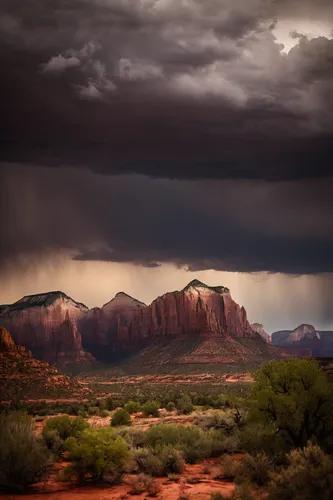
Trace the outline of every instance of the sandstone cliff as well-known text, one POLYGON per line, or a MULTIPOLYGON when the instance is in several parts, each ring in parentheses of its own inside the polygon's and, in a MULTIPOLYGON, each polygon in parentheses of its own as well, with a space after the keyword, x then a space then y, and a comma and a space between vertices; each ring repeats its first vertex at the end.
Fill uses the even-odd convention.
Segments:
POLYGON ((231 335, 243 338, 260 338, 251 328, 248 322, 245 309, 234 302, 228 289, 224 287, 210 287, 197 280, 193 280, 183 290, 168 293, 154 300, 150 306, 136 311, 129 328, 129 340, 156 337, 162 337, 199 334, 227 336, 231 335))
POLYGON ((78 398, 81 399, 90 395, 91 391, 81 384, 72 380, 47 363, 34 358, 29 350, 22 346, 15 344, 9 332, 0 324, 0 387, 1 401, 8 401, 18 399, 29 399, 33 400, 38 399, 78 398))
MULTIPOLYGON (((229 289, 222 286, 212 287, 194 279, 182 290, 167 293, 156 299, 148 306, 121 291, 103 307, 90 310, 82 304, 76 302, 62 292, 52 292, 45 294, 28 296, 9 306, 4 306, 0 312, 0 321, 11 330, 14 340, 30 349, 38 357, 59 365, 91 363, 94 359, 90 352, 99 360, 107 362, 118 361, 122 357, 139 351, 158 341, 166 342, 166 351, 170 352, 167 344, 175 340, 186 343, 187 347, 180 358, 186 363, 190 359, 200 361, 222 362, 228 358, 228 349, 233 352, 232 359, 251 357, 250 351, 253 347, 256 360, 267 351, 266 344, 262 338, 249 324, 245 309, 241 307, 232 299, 229 289)), ((278 355, 278 349, 273 350, 268 356, 278 355)))
POLYGON ((99 358, 107 360, 114 354, 116 358, 126 351, 136 351, 148 345, 153 341, 157 340, 181 338, 211 337, 228 338, 231 343, 231 337, 255 340, 262 343, 261 336, 252 330, 247 318, 245 309, 234 302, 227 287, 210 287, 197 280, 193 280, 183 290, 171 292, 157 298, 148 306, 123 293, 119 294, 100 309, 91 310, 84 319, 82 329, 83 345, 99 358))
POLYGON ((11 305, 4 307, 0 313, 0 322, 10 330, 15 342, 28 348, 38 357, 51 363, 68 364, 82 364, 94 361, 91 355, 83 350, 79 328, 82 320, 88 312, 88 308, 82 304, 76 302, 62 292, 50 292, 42 294, 26 296, 11 305))
POLYGON ((147 305, 137 300, 123 292, 118 292, 115 297, 100 308, 94 308, 87 313, 81 324, 81 330, 84 347, 90 350, 102 354, 103 348, 112 348, 123 341, 127 342, 130 324, 136 311, 142 308, 147 308, 147 305))
POLYGON ((266 332, 264 327, 262 324, 258 323, 253 323, 252 325, 251 323, 251 328, 256 332, 267 342, 271 344, 272 342, 271 336, 266 332))

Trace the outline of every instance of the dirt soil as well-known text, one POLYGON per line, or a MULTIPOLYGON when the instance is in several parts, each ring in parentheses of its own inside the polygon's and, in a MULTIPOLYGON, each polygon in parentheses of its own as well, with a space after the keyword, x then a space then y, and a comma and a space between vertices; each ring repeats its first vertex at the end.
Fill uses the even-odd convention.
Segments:
MULTIPOLYGON (((147 493, 136 495, 131 494, 131 482, 135 475, 128 475, 124 476, 122 483, 118 485, 99 487, 93 486, 77 487, 67 483, 57 481, 57 470, 49 478, 48 483, 41 483, 34 486, 31 493, 23 495, 4 495, 4 498, 11 500, 123 500, 136 499, 141 500, 149 498, 147 493)), ((162 500, 178 500, 182 497, 191 500, 210 500, 212 492, 219 492, 227 497, 231 497, 235 487, 233 483, 221 480, 213 480, 207 463, 187 465, 184 473, 180 475, 174 475, 172 479, 164 478, 155 478, 161 484, 161 491, 155 498, 162 500)), ((57 464, 56 470, 64 465, 57 464)), ((208 465, 214 466, 211 460, 208 465)))
MULTIPOLYGON (((253 379, 251 373, 218 374, 200 373, 201 374, 182 375, 168 374, 158 375, 126 376, 113 376, 108 373, 103 381, 103 374, 94 375, 93 373, 89 377, 89 382, 96 382, 101 385, 109 386, 122 384, 131 385, 146 384, 150 385, 171 384, 196 384, 200 382, 216 384, 241 382, 246 383, 252 383, 253 379)), ((78 377, 81 382, 85 380, 78 377)), ((83 376, 88 378, 87 374, 83 376)))

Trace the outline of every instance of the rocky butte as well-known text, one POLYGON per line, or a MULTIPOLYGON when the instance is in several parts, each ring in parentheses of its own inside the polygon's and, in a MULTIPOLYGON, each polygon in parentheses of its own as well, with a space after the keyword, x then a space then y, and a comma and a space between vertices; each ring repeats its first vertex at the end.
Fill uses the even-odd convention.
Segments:
POLYGON ((89 310, 85 305, 76 302, 62 292, 53 292, 37 295, 27 296, 11 305, 2 307, 0 311, 0 321, 11 331, 15 341, 31 349, 36 356, 60 364, 75 363, 79 364, 92 362, 94 358, 106 362, 118 361, 122 357, 142 352, 147 364, 154 359, 157 363, 173 361, 177 358, 179 363, 209 363, 236 362, 240 359, 264 359, 280 355, 279 349, 270 347, 250 325, 244 308, 239 306, 232 298, 228 288, 221 286, 209 286, 197 280, 193 280, 184 289, 167 293, 157 298, 148 306, 123 292, 119 293, 102 307, 89 310))
POLYGON ((228 288, 222 286, 212 287, 194 279, 182 290, 167 293, 156 299, 148 306, 122 293, 101 308, 89 312, 82 331, 83 345, 97 357, 105 360, 121 356, 127 351, 132 353, 140 351, 141 363, 149 364, 150 362, 165 363, 178 360, 178 364, 185 363, 206 363, 231 362, 248 357, 252 359, 256 354, 271 357, 279 355, 279 351, 273 348, 269 353, 261 336, 252 329, 248 321, 245 309, 233 301, 228 288), (253 347, 253 352, 249 352, 249 346, 253 347))
POLYGON ((94 361, 91 354, 83 351, 80 332, 80 322, 88 312, 88 308, 82 304, 74 301, 62 292, 56 291, 47 293, 26 296, 11 305, 4 306, 0 312, 0 321, 11 333, 15 342, 26 347, 32 351, 34 355, 51 363, 57 363, 61 365, 90 363, 94 361))

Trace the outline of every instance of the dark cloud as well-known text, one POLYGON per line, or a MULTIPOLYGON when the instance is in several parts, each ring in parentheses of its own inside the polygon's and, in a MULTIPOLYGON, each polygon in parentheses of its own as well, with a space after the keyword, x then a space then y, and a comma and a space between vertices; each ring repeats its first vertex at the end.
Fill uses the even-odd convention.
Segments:
POLYGON ((285 180, 330 176, 332 170, 333 138, 332 85, 333 40, 323 37, 310 40, 301 34, 295 41, 298 45, 287 54, 283 53, 274 35, 275 26, 287 19, 306 19, 329 23, 333 20, 333 5, 331 1, 275 0, 216 0, 179 2, 174 0, 144 0, 140 1, 108 0, 58 0, 47 2, 3 0, 0 21, 0 107, 4 110, 0 126, 0 160, 5 161, 54 166, 69 165, 88 168, 106 174, 136 173, 157 177, 186 179, 197 178, 235 178, 285 180))
POLYGON ((109 177, 93 174, 87 170, 14 167, 3 168, 1 201, 6 211, 1 227, 1 258, 2 262, 23 254, 29 255, 57 249, 66 249, 76 260, 100 260, 118 262, 129 262, 150 267, 169 262, 194 270, 210 269, 246 272, 264 271, 297 274, 333 272, 332 253, 333 249, 332 226, 333 203, 331 195, 333 179, 324 180, 272 183, 261 181, 200 181, 153 179, 138 175, 109 177))

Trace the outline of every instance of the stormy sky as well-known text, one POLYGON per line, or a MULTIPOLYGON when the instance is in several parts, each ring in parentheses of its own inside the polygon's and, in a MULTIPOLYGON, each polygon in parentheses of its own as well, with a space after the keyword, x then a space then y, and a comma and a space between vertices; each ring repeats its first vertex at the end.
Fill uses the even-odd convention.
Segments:
POLYGON ((0 302, 9 303, 25 295, 58 288, 90 306, 101 305, 121 289, 149 303, 157 295, 182 287, 193 278, 230 287, 234 298, 246 307, 251 321, 263 322, 268 331, 309 322, 322 329, 333 327, 333 3, 329 0, 85 0, 10 0, 2 0, 0 18, 0 173, 0 302))

